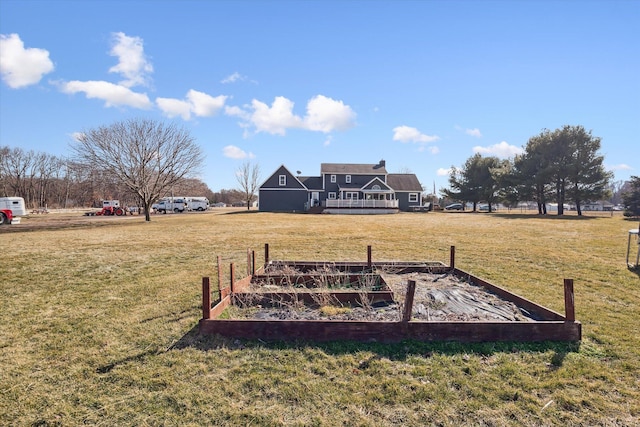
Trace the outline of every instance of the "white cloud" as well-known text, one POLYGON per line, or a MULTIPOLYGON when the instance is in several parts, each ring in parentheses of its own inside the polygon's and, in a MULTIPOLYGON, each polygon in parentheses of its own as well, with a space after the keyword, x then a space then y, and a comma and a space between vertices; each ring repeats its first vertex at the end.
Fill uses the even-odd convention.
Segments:
POLYGON ((191 90, 187 93, 187 98, 191 105, 191 110, 196 116, 203 117, 207 117, 215 115, 219 110, 223 108, 227 98, 227 96, 221 95, 214 97, 202 92, 191 90))
POLYGON ((239 74, 238 72, 234 72, 234 73, 221 80, 221 83, 226 84, 231 83, 235 83, 235 82, 244 80, 247 78, 239 74))
POLYGON ((287 129, 294 128, 302 128, 303 119, 293 114, 293 109, 294 103, 286 98, 282 97, 276 97, 271 107, 266 104, 254 99, 251 105, 253 109, 250 120, 251 124, 255 127, 256 132, 263 132, 285 136, 287 129))
POLYGON ((74 132, 70 134, 70 135, 73 140, 77 142, 81 140, 84 136, 85 134, 82 132, 74 132))
POLYGON ((207 117, 215 115, 218 111, 224 107, 227 97, 223 95, 213 97, 205 93, 194 90, 190 90, 187 94, 185 100, 181 100, 173 98, 156 98, 156 104, 169 118, 180 116, 185 120, 190 120, 192 112, 195 116, 202 117, 207 117))
POLYGON ((480 138, 483 136, 478 128, 473 128, 475 129, 466 129, 465 132, 466 134, 475 137, 480 138))
POLYGON ((38 83, 44 75, 54 70, 54 64, 49 58, 49 51, 37 48, 25 48, 23 43, 18 34, 11 34, 9 35, 0 35, 0 73, 4 82, 10 87, 14 89, 24 87, 38 83))
POLYGON ((626 164, 620 164, 616 165, 613 165, 608 168, 613 171, 622 170, 632 170, 634 169, 630 166, 626 164))
MULTIPOLYGON (((127 106, 142 109, 150 109, 153 105, 146 94, 134 92, 130 88, 137 85, 146 85, 148 78, 147 74, 153 71, 153 67, 146 59, 143 50, 143 40, 138 37, 130 37, 120 32, 112 34, 113 39, 110 54, 119 58, 119 63, 109 69, 109 72, 121 74, 125 79, 117 84, 105 81, 75 81, 56 83, 62 92, 73 94, 83 91, 87 98, 95 98, 105 100, 105 107, 120 106, 127 106)), ((173 105, 174 110, 178 107, 173 105)))
POLYGON ((501 142, 487 147, 477 146, 473 147, 473 153, 479 153, 485 155, 491 155, 496 156, 500 158, 510 158, 515 156, 515 155, 523 153, 524 150, 522 148, 512 145, 508 144, 505 140, 501 142))
POLYGON ((121 74, 126 79, 118 83, 121 85, 128 88, 139 85, 147 86, 148 82, 148 74, 153 72, 153 67, 144 55, 143 40, 139 37, 130 37, 121 32, 111 34, 113 44, 109 55, 118 57, 119 63, 109 69, 109 72, 121 74))
POLYGON ((244 121, 248 122, 251 118, 251 114, 248 112, 237 106, 226 106, 224 109, 225 116, 226 115, 234 117, 238 117, 244 121))
POLYGON ((346 130, 354 126, 356 114, 352 109, 341 101, 337 101, 322 95, 317 95, 308 102, 307 107, 307 115, 304 119, 305 129, 327 133, 331 132, 335 130, 341 131, 346 130))
POLYGON ((232 145, 228 145, 223 148, 223 155, 228 158, 237 159, 254 158, 253 153, 247 153, 238 147, 232 145))
POLYGON ((65 93, 74 94, 80 92, 84 92, 87 98, 95 98, 105 100, 105 107, 120 106, 128 106, 143 109, 148 109, 153 106, 146 94, 136 93, 123 86, 104 81, 72 81, 60 84, 61 90, 65 93))
POLYGON ((191 107, 190 103, 186 101, 173 98, 165 98, 157 97, 156 100, 156 104, 163 112, 167 117, 172 118, 177 116, 181 116, 185 120, 189 120, 191 116, 191 107))
POLYGON ((393 139, 395 141, 399 141, 403 143, 407 143, 409 142, 425 144, 429 143, 434 142, 441 138, 436 135, 430 136, 422 133, 416 128, 402 125, 394 128, 393 131, 394 132, 393 139))
POLYGON ((239 117, 242 121, 240 125, 246 129, 254 128, 256 133, 262 132, 284 136, 289 129, 301 129, 326 133, 345 130, 355 126, 356 113, 341 101, 331 99, 322 95, 318 95, 307 102, 307 115, 303 117, 293 114, 294 104, 291 100, 281 96, 275 98, 271 106, 254 99, 251 104, 243 107, 225 107, 225 115, 239 117))
POLYGON ((451 171, 451 169, 449 168, 439 168, 436 173, 437 173, 437 176, 449 176, 451 171))

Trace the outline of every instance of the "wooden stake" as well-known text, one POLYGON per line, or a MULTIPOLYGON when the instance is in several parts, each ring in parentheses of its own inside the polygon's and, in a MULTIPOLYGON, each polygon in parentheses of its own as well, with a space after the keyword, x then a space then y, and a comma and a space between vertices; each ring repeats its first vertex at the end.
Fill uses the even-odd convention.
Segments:
POLYGON ((217 257, 217 261, 218 281, 218 292, 219 296, 218 300, 221 300, 221 290, 223 287, 223 279, 222 258, 219 254, 217 257))
POLYGON ((410 321, 412 315, 412 311, 415 292, 416 280, 409 280, 408 283, 407 290, 405 298, 405 303, 403 313, 403 317, 402 322, 406 322, 410 321))
POLYGON ((565 317, 566 321, 571 322, 575 322, 575 317, 574 294, 573 279, 564 279, 564 288, 565 310, 565 317))
POLYGON ((252 250, 251 253, 251 265, 252 263, 251 270, 251 275, 255 275, 256 270, 256 266, 255 259, 256 259, 254 250, 252 250))
POLYGON ((455 246, 451 246, 450 249, 450 261, 449 265, 451 270, 455 269, 455 246))
POLYGON ((235 268, 234 263, 230 263, 230 290, 233 295, 234 290, 235 274, 235 268))
POLYGON ((368 245, 367 250, 367 266, 370 271, 372 267, 372 246, 370 245, 368 245))
POLYGON ((202 305, 203 319, 210 319, 211 315, 211 299, 210 282, 209 277, 202 277, 202 305))
POLYGON ((247 276, 252 275, 251 270, 251 265, 250 250, 251 249, 247 248, 246 255, 247 259, 246 268, 246 272, 247 276))

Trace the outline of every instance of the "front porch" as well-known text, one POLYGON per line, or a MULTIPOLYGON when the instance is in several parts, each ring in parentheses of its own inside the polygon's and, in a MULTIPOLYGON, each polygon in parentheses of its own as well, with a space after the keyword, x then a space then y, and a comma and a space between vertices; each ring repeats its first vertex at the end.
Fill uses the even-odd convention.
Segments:
POLYGON ((390 214, 399 213, 398 200, 352 199, 330 199, 323 202, 324 206, 323 213, 340 214, 390 214))

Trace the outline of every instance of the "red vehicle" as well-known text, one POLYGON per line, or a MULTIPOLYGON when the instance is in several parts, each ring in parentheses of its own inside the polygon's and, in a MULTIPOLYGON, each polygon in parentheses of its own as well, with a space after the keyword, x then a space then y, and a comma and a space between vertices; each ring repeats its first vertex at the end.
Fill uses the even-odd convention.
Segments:
POLYGON ((98 211, 90 212, 85 213, 85 215, 90 216, 122 216, 126 215, 126 210, 122 207, 120 205, 118 200, 103 200, 103 206, 102 210, 98 211))
POLYGON ((20 197, 0 197, 0 225, 9 224, 20 224, 20 215, 26 215, 26 211, 24 201, 24 199, 20 197))
POLYGON ((0 209, 0 225, 9 224, 11 224, 13 219, 13 215, 12 210, 6 209, 0 209))

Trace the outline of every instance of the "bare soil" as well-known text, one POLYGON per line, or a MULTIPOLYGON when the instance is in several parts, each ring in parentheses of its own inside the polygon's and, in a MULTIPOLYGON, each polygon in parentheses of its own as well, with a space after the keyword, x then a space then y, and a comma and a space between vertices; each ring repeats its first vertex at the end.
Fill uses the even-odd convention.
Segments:
MULTIPOLYGON (((331 320, 354 321, 399 321, 401 317, 408 281, 415 280, 416 284, 412 314, 412 320, 425 321, 475 321, 479 322, 498 321, 533 321, 535 318, 515 305, 478 286, 470 284, 455 276, 447 274, 410 273, 408 274, 382 274, 385 281, 394 293, 394 301, 377 303, 370 305, 343 307, 329 307, 320 303, 313 307, 289 304, 279 307, 267 307, 257 306, 241 309, 235 306, 230 313, 233 319, 246 318, 265 320, 331 320)), ((292 289, 287 288, 286 293, 292 289)))

